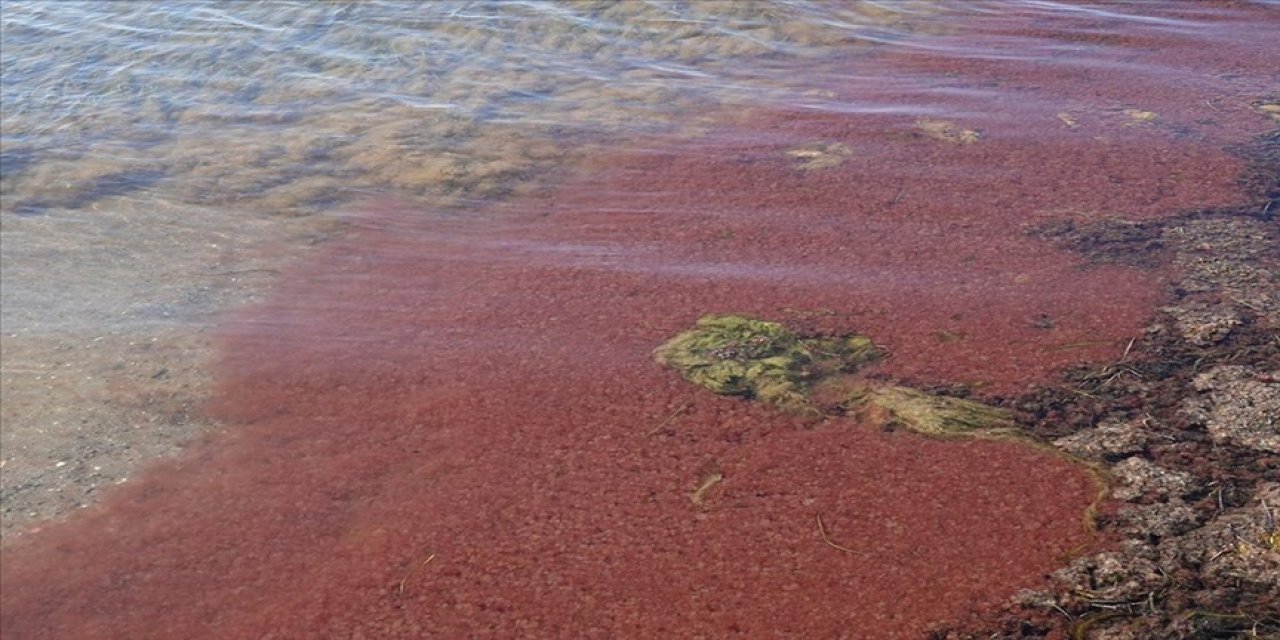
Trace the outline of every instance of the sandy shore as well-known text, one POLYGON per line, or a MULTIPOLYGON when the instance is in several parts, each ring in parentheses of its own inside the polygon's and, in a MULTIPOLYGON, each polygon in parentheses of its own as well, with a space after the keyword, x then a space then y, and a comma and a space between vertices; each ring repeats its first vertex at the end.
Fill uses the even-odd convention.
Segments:
POLYGON ((5 218, 3 264, 5 310, 0 381, 4 389, 0 437, 0 517, 6 537, 92 504, 105 488, 125 482, 150 461, 177 453, 195 437, 219 426, 202 411, 211 394, 213 351, 210 330, 226 311, 254 302, 280 271, 336 226, 332 218, 280 218, 233 210, 145 205, 131 198, 101 202, 91 211, 32 217, 11 216, 5 218))

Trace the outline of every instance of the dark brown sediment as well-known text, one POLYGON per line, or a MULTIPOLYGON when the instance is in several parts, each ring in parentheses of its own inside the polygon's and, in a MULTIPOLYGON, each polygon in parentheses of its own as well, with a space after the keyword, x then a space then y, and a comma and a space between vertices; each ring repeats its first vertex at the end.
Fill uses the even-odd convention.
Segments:
POLYGON ((1005 406, 1021 412, 1030 430, 1111 471, 1116 489, 1098 521, 1100 535, 1112 542, 1058 570, 1044 589, 1021 594, 999 612, 971 625, 952 625, 934 632, 935 638, 1122 638, 1177 637, 1193 639, 1271 637, 1280 632, 1280 538, 1275 509, 1280 500, 1280 439, 1274 420, 1280 412, 1280 228, 1272 215, 1280 182, 1280 138, 1272 131, 1237 149, 1252 169, 1241 179, 1251 201, 1244 205, 1201 210, 1121 228, 1113 223, 1086 225, 1061 236, 1098 263, 1113 263, 1120 255, 1133 264, 1173 265, 1163 307, 1123 357, 1109 363, 1071 368, 1061 383, 1006 400, 1005 406))

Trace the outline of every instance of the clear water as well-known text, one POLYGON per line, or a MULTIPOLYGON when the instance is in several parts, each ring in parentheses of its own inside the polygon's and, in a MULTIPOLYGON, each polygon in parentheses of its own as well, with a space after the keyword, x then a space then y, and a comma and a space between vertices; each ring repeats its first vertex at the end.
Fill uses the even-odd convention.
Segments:
MULTIPOLYGON (((962 86, 899 69, 852 66, 848 62, 892 50, 953 58, 990 58, 1106 68, 1128 64, 1102 36, 1120 27, 1130 34, 1180 34, 1210 43, 1232 35, 1231 10, 1211 3, 1185 3, 1171 16, 1167 6, 1095 6, 1041 1, 1006 3, 751 1, 675 2, 654 0, 626 2, 56 2, 7 2, 3 18, 3 187, 6 213, 36 215, 50 208, 80 209, 120 195, 175 203, 252 208, 274 214, 316 212, 373 195, 393 194, 437 205, 454 205, 504 195, 554 168, 571 149, 653 129, 699 130, 741 109, 783 104, 843 112, 948 114, 931 97, 961 98, 971 111, 1009 97, 996 87, 962 86), (1011 9, 1022 23, 1040 21, 1055 37, 1026 33, 976 41, 953 27, 963 20, 986 16, 993 30, 1011 9), (857 83, 859 74, 871 74, 883 90, 885 75, 922 95, 915 103, 878 94, 833 96, 827 87, 857 83)), ((1157 75, 1188 73, 1172 65, 1146 70, 1157 75)))
POLYGON ((844 7, 825 3, 511 2, 45 3, 6 4, 3 90, 6 209, 32 215, 50 207, 83 207, 103 198, 126 194, 184 203, 257 207, 274 213, 316 210, 373 193, 393 192, 438 203, 503 194, 556 162, 569 141, 594 134, 696 125, 699 107, 804 99, 804 79, 784 72, 799 59, 821 56, 831 48, 902 42, 917 30, 944 30, 946 17, 928 3, 869 3, 844 7))

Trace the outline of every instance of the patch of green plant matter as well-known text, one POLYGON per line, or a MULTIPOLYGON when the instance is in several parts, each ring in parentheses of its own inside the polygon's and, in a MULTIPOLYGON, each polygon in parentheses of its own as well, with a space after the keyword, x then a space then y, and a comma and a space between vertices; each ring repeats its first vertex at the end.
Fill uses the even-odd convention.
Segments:
POLYGON ((809 409, 808 392, 812 384, 826 377, 851 372, 882 357, 883 352, 864 336, 801 338, 781 324, 737 315, 708 315, 700 319, 694 329, 681 333, 654 351, 657 361, 680 372, 686 379, 715 393, 756 398, 784 408, 809 409))
POLYGON ((1022 435, 1008 412, 976 401, 927 393, 910 388, 866 381, 852 374, 883 357, 884 351, 863 335, 839 337, 801 337, 780 323, 735 315, 709 315, 701 318, 694 329, 681 333, 654 351, 657 361, 680 372, 688 380, 715 393, 759 399, 779 407, 828 414, 856 414, 872 422, 888 426, 899 426, 928 436, 960 438, 1010 438, 1022 435), (820 389, 817 402, 811 397, 814 388, 820 389))
POLYGON ((688 380, 717 394, 742 396, 762 400, 781 408, 824 416, 852 416, 869 425, 903 428, 928 437, 1015 441, 1077 464, 1087 473, 1095 486, 1095 498, 1082 515, 1086 530, 1094 531, 1094 514, 1107 493, 1108 479, 1100 468, 1041 441, 1019 428, 1010 412, 972 400, 933 394, 909 388, 866 379, 857 372, 886 354, 866 336, 826 337, 801 337, 781 324, 738 315, 709 315, 701 318, 694 329, 683 332, 654 351, 658 363, 676 370, 688 380))
POLYGON ((848 412, 870 414, 874 421, 901 426, 925 435, 947 438, 1017 436, 1021 433, 1008 412, 979 402, 953 397, 935 395, 904 387, 888 385, 867 385, 852 389, 842 407, 848 412))

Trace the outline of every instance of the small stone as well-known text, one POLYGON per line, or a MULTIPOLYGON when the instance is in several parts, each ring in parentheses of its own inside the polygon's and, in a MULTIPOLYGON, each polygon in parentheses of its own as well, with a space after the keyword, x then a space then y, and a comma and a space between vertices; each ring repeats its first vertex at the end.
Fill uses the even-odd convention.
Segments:
POLYGON ((1088 459, 1099 460, 1137 453, 1143 451, 1151 436, 1148 430, 1136 422, 1104 422, 1097 427, 1081 431, 1055 440, 1053 444, 1075 456, 1088 459))
POLYGON ((1188 399, 1183 406, 1184 413, 1197 422, 1205 425, 1214 442, 1280 454, 1280 384, 1273 381, 1280 377, 1280 370, 1263 373, 1241 366, 1224 364, 1199 375, 1193 380, 1193 387, 1202 393, 1197 397, 1188 399))
POLYGON ((1196 528, 1199 523, 1199 517, 1194 509, 1187 505, 1180 499, 1173 499, 1167 502, 1142 505, 1136 505, 1120 511, 1118 518, 1120 525, 1119 530, 1126 535, 1138 538, 1153 536, 1167 538, 1183 534, 1196 528))
POLYGON ((1155 563, 1147 559, 1114 552, 1104 552, 1078 559, 1068 567, 1053 573, 1054 580, 1071 585, 1090 585, 1090 589, 1077 591, 1076 596, 1088 601, 1119 601, 1136 598, 1157 589, 1164 581, 1155 563))
POLYGON ((1174 317, 1176 328, 1186 340, 1194 345, 1204 347, 1211 346, 1220 342, 1237 326, 1243 321, 1240 316, 1232 307, 1225 305, 1213 306, 1193 302, 1163 309, 1174 317))
POLYGON ((1121 500, 1134 500, 1145 497, 1160 500, 1181 496, 1189 492, 1194 486, 1194 478, 1191 474, 1165 469, 1145 459, 1138 457, 1131 457, 1113 466, 1111 470, 1117 481, 1117 486, 1113 489, 1112 496, 1121 500))

